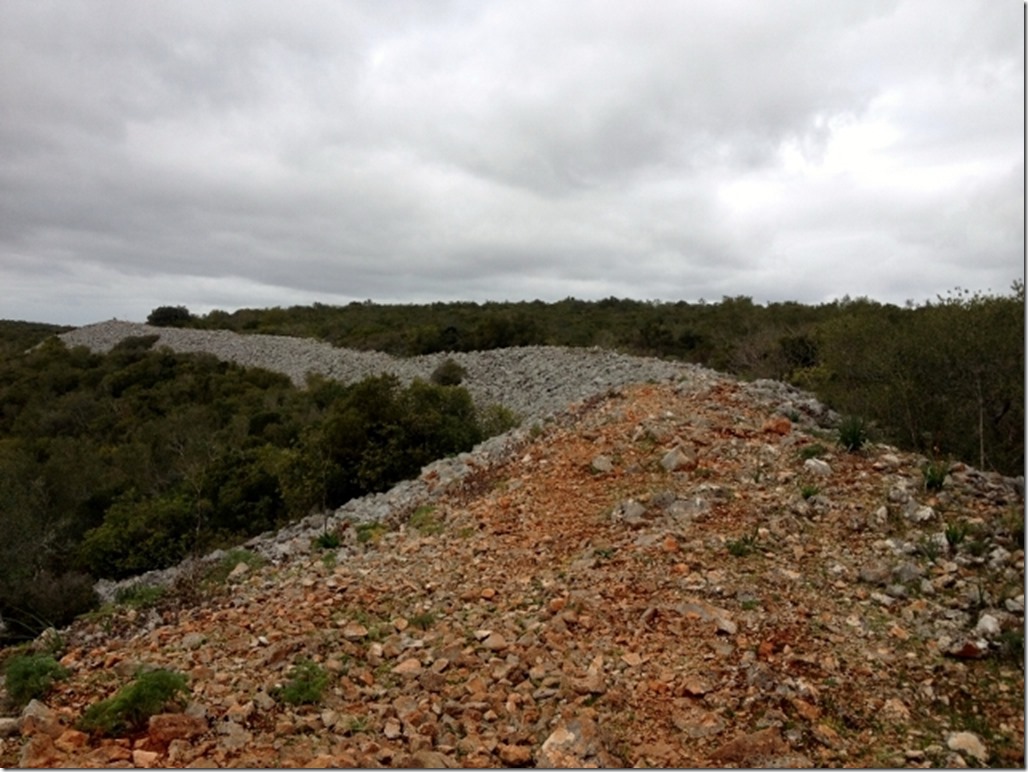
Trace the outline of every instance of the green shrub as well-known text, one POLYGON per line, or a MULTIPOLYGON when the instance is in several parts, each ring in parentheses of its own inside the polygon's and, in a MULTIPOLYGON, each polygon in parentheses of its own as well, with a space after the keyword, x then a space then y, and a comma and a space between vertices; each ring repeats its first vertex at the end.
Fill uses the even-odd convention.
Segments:
POLYGON ((166 591, 165 587, 137 584, 118 590, 115 595, 115 602, 135 608, 149 608, 155 606, 160 599, 165 595, 166 591))
POLYGON ((314 546, 322 550, 329 550, 338 548, 341 544, 341 540, 338 534, 334 532, 326 531, 316 537, 313 541, 314 546))
POLYGON ((34 654, 14 656, 6 665, 6 689, 11 700, 19 707, 23 706, 33 699, 41 699, 51 689, 55 681, 66 678, 69 674, 51 655, 34 654))
POLYGON ((388 528, 380 522, 359 523, 356 528, 358 543, 365 544, 369 542, 376 543, 381 539, 382 535, 388 531, 388 528))
POLYGON ((929 491, 941 491, 944 486, 945 479, 949 470, 949 463, 942 461, 938 462, 930 462, 924 465, 922 472, 924 479, 925 488, 929 491))
POLYGON ((819 486, 810 484, 805 484, 801 486, 800 492, 804 500, 807 500, 821 492, 819 486))
POLYGON ((431 382, 436 385, 443 386, 453 386, 460 385, 466 375, 466 369, 451 358, 447 358, 435 368, 430 377, 431 382))
POLYGON ((945 536, 951 551, 956 549, 965 539, 969 529, 965 523, 948 524, 945 529, 945 536))
POLYGON ((442 532, 443 526, 439 519, 435 513, 435 507, 431 505, 426 505, 417 508, 414 513, 410 516, 409 525, 420 533, 427 535, 434 535, 442 532))
POLYGON ((322 694, 328 683, 329 675, 323 668, 316 663, 308 659, 304 659, 297 662, 291 670, 289 676, 289 681, 283 686, 273 690, 273 696, 291 705, 316 704, 321 700, 322 694))
POLYGON ((1023 670, 1025 666, 1025 652, 1024 641, 1025 633, 1022 627, 1005 630, 999 635, 999 655, 1004 660, 1018 665, 1023 670))
POLYGON ((181 327, 188 324, 192 319, 192 315, 186 307, 182 306, 161 306, 152 310, 147 319, 147 323, 153 326, 181 327))
POLYGON ((856 452, 862 449, 868 440, 867 426, 865 422, 862 418, 855 416, 847 416, 841 422, 839 428, 839 442, 842 447, 851 452, 856 452))
POLYGON ((479 411, 478 420, 483 437, 493 437, 504 433, 520 425, 520 420, 515 412, 499 404, 492 404, 479 411))
POLYGON ((730 554, 736 557, 745 557, 758 549, 756 533, 745 535, 737 539, 728 540, 726 546, 730 554))
POLYGON ((170 705, 179 701, 180 695, 188 694, 189 690, 186 675, 177 672, 160 669, 138 674, 134 681, 123 688, 112 697, 90 706, 79 721, 79 729, 103 735, 116 735, 139 730, 145 726, 150 716, 163 712, 170 705))
POLYGON ((428 611, 418 613, 412 616, 409 621, 416 627, 422 630, 426 630, 434 624, 436 620, 436 615, 432 612, 428 611))

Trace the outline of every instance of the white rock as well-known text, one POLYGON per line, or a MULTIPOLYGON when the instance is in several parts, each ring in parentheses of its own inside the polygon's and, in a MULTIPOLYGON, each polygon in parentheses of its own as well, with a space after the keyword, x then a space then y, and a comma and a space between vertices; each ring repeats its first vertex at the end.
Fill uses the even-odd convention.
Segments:
POLYGON ((925 522, 934 518, 935 512, 932 507, 923 505, 915 508, 910 508, 907 512, 907 517, 910 521, 918 523, 925 522))
POLYGON ((948 733, 947 738, 947 746, 950 750, 957 751, 972 756, 978 761, 982 763, 987 762, 989 755, 985 746, 977 735, 972 732, 962 731, 948 733))
POLYGON ((1007 610, 1012 613, 1023 615, 1025 610, 1024 599, 1024 593, 1014 598, 1009 598, 1004 601, 1004 605, 1007 610))
POLYGON ((817 475, 822 476, 829 476, 832 472, 830 465, 824 460, 816 458, 809 458, 804 463, 804 468, 817 475))
POLYGON ((987 613, 983 613, 979 619, 975 629, 977 634, 986 638, 993 638, 998 636, 1001 631, 1000 622, 993 616, 987 613))

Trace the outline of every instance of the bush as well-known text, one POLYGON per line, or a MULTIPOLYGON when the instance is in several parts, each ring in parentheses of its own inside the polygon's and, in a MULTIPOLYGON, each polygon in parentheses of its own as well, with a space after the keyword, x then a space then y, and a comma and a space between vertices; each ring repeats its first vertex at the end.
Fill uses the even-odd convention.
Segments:
POLYGON ((945 480, 949 470, 949 464, 943 461, 939 462, 930 462, 924 465, 922 471, 924 478, 925 489, 928 491, 941 491, 944 486, 945 480))
POLYGON ((9 697, 19 708, 33 699, 42 699, 52 687, 55 681, 66 678, 69 673, 51 655, 18 655, 9 661, 6 668, 6 687, 9 697))
POLYGON ((322 550, 329 550, 338 548, 342 541, 337 533, 326 531, 316 537, 313 541, 313 546, 322 550))
POLYGON ((433 384, 441 386, 455 386, 461 384, 466 374, 466 370, 451 358, 447 358, 432 372, 430 379, 433 384))
POLYGON ((847 450, 851 452, 857 452, 865 445, 868 440, 867 428, 863 419, 855 416, 847 416, 841 423, 839 427, 839 443, 847 450))
POLYGON ((79 721, 79 728, 84 731, 107 735, 116 735, 139 730, 144 727, 150 716, 162 712, 170 705, 179 701, 179 697, 189 692, 186 675, 172 671, 160 669, 141 673, 135 680, 110 698, 90 706, 79 721))
POLYGON ((518 426, 520 421, 514 412, 500 404, 493 404, 486 407, 479 412, 478 419, 483 437, 493 437, 504 433, 518 426))
POLYGON ((296 663, 290 672, 290 679, 288 683, 273 691, 274 696, 289 704, 295 705, 308 704, 315 704, 321 700, 322 693, 327 685, 329 677, 328 673, 316 663, 310 660, 304 659, 296 663))
POLYGON ((147 318, 147 323, 154 326, 175 327, 181 327, 186 325, 194 318, 186 307, 182 306, 162 306, 153 309, 147 318))

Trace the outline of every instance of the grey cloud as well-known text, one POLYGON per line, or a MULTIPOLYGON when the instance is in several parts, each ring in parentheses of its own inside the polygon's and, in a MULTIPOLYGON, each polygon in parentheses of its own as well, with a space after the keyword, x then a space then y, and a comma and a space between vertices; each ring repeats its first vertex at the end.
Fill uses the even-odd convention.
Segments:
POLYGON ((145 278, 152 290, 238 306, 279 293, 285 303, 315 300, 599 296, 719 297, 723 294, 811 300, 864 291, 892 299, 913 287, 912 274, 937 277, 915 297, 931 297, 941 281, 970 285, 1023 271, 1022 35, 1020 9, 968 0, 837 3, 668 2, 374 3, 28 2, 9 0, 0 42, 0 280, 29 299, 37 276, 51 276, 79 321, 102 300, 116 306, 145 278), (848 126, 886 130, 880 149, 867 145, 848 165, 839 148, 848 126))

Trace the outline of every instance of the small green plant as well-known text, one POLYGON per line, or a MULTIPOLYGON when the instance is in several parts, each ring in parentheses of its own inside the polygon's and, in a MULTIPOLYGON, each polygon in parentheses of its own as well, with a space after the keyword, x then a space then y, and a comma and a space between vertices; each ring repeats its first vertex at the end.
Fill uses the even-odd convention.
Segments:
POLYGON ((369 724, 368 716, 364 715, 362 716, 350 716, 346 723, 346 729, 348 734, 354 734, 367 731, 369 724))
POLYGON ((422 612, 414 615, 409 619, 410 623, 422 630, 426 630, 434 624, 437 618, 433 612, 427 611, 429 612, 422 612))
POLYGON ((66 678, 69 674, 51 655, 37 654, 15 656, 10 659, 6 667, 6 688, 9 696, 18 708, 23 706, 33 699, 40 699, 49 692, 55 681, 66 678))
POLYGON ((374 544, 379 542, 388 529, 385 525, 379 522, 367 522, 356 525, 357 540, 359 544, 364 544, 370 543, 374 544))
POLYGON ((614 548, 607 547, 605 548, 596 548, 593 552, 594 556, 603 560, 609 560, 613 555, 615 551, 614 548))
POLYGON ((460 385, 467 373, 465 368, 451 358, 447 358, 436 367, 430 376, 430 379, 433 384, 440 386, 455 386, 460 385))
POLYGON ((139 609, 150 608, 156 605, 159 600, 166 594, 166 588, 158 586, 137 584, 119 590, 115 595, 115 601, 120 604, 139 609))
POLYGON ((520 425, 521 421, 517 414, 504 406, 499 404, 491 404, 481 409, 478 413, 478 420, 484 437, 493 437, 504 433, 520 425))
POLYGON ((861 450, 868 440, 867 426, 865 422, 862 418, 855 416, 846 416, 839 425, 839 444, 848 451, 855 452, 861 450))
POLYGON ((338 548, 341 543, 341 539, 337 533, 329 531, 325 531, 317 536, 313 541, 314 546, 321 550, 330 550, 338 548))
POLYGON ((729 553, 736 557, 743 557, 749 555, 757 549, 757 537, 754 532, 753 534, 747 534, 737 539, 727 540, 726 545, 729 553))
POLYGON ((930 537, 923 537, 917 546, 917 553, 921 555, 933 563, 938 558, 941 552, 939 542, 930 537))
POLYGON ((968 531, 968 527, 966 523, 961 522, 947 525, 945 529, 945 537, 951 551, 956 551, 959 546, 966 538, 968 531))
POLYGON ((426 535, 434 535, 442 532, 443 526, 435 512, 435 507, 431 505, 426 505, 417 508, 411 516, 409 520, 409 524, 420 533, 426 535))
POLYGON ((971 555, 975 557, 983 557, 989 549, 989 544, 986 540, 979 538, 967 542, 966 551, 971 555))
POLYGON ((291 705, 316 704, 321 700, 322 694, 328 683, 329 675, 321 666, 309 659, 302 659, 296 663, 289 673, 289 681, 272 692, 273 696, 291 705))
POLYGON ((1025 523, 1023 507, 1018 510, 1013 508, 1009 510, 1002 520, 1003 526, 1020 549, 1024 549, 1024 545, 1025 523))
POLYGON ((1019 627, 1002 631, 998 640, 1000 656, 1006 660, 1018 664, 1023 671, 1025 665, 1025 651, 1024 644, 1025 632, 1023 627, 1019 627))
POLYGON ((929 462, 922 468, 922 472, 924 479, 925 489, 929 491, 941 491, 944 486, 945 479, 949 470, 949 464, 945 462, 929 462))
POLYGON ((800 489, 801 494, 804 500, 807 500, 820 493, 820 490, 819 486, 811 484, 803 484, 800 489))
POLYGON ((805 461, 807 459, 820 457, 828 452, 826 447, 818 442, 804 446, 799 452, 800 459, 805 461))
POLYGON ((189 693, 186 675, 173 671, 160 669, 138 673, 133 682, 121 689, 112 697, 90 706, 79 721, 79 729, 103 735, 117 735, 141 729, 152 715, 162 712, 171 704, 180 702, 180 696, 189 693))
POLYGON ((244 563, 252 569, 257 569, 267 564, 267 559, 262 556, 247 549, 233 549, 224 556, 218 562, 207 574, 207 580, 216 584, 223 584, 231 573, 240 563, 244 563))

